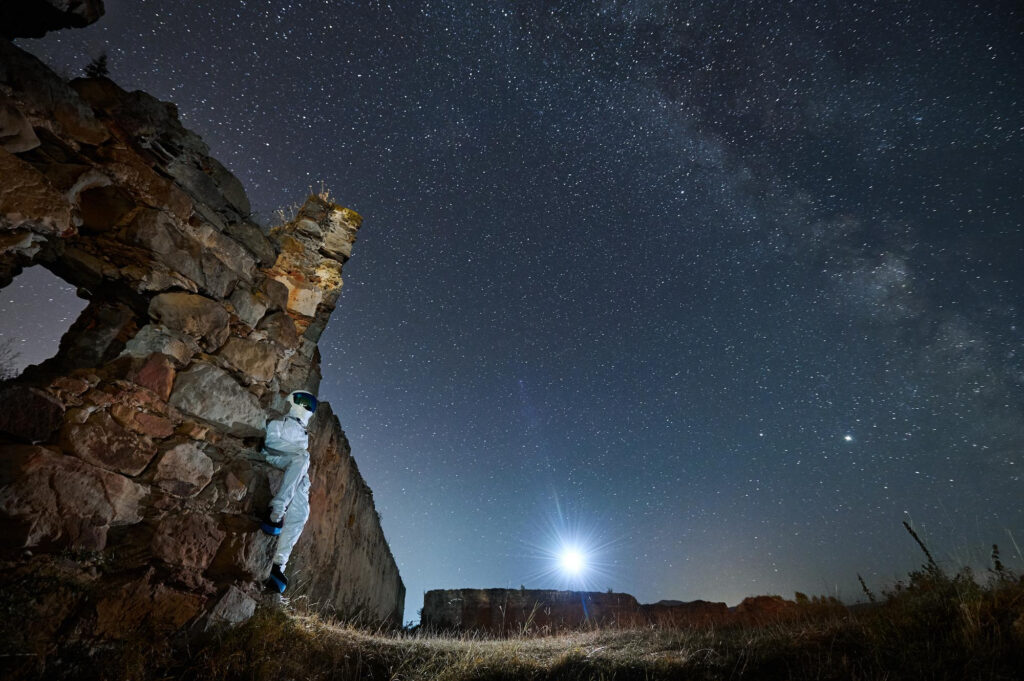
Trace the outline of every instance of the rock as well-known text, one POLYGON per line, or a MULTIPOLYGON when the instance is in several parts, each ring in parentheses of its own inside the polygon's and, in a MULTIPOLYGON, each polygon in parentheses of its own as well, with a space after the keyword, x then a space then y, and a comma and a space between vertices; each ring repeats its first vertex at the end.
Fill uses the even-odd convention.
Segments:
POLYGON ((159 522, 152 540, 152 550, 155 557, 169 565, 204 570, 209 566, 225 536, 225 532, 217 526, 216 520, 212 517, 201 513, 171 514, 159 522))
POLYGON ((0 478, 0 512, 10 520, 4 533, 4 545, 20 547, 31 547, 46 543, 56 543, 78 550, 102 550, 106 544, 107 532, 111 527, 136 523, 141 520, 139 504, 148 493, 146 488, 122 476, 41 447, 21 446, 5 446, 0 453, 4 473, 0 478))
POLYGON ((264 331, 269 339, 287 349, 297 348, 299 344, 299 336, 294 321, 284 312, 275 312, 263 318, 257 327, 260 331, 264 331))
POLYGON ((229 327, 230 315, 222 305, 206 297, 188 293, 173 292, 160 294, 154 297, 149 307, 150 317, 172 329, 184 332, 199 340, 202 347, 208 351, 213 351, 220 347, 228 337, 230 331, 229 327))
POLYGON ((274 375, 278 360, 278 356, 274 346, 270 342, 256 341, 234 337, 229 339, 218 355, 249 378, 258 381, 269 381, 274 375))
POLYGON ((13 154, 21 153, 38 147, 40 142, 33 129, 30 121, 15 107, 8 103, 0 101, 0 147, 13 154))
POLYGON ((182 443, 164 452, 158 462, 154 485, 178 497, 192 497, 199 493, 210 481, 214 472, 214 462, 193 443, 182 443))
POLYGON ((266 424, 266 417, 255 396, 246 390, 224 371, 210 364, 198 363, 187 371, 178 373, 169 403, 183 412, 220 426, 228 433, 240 437, 252 437, 264 435, 266 424))
POLYGON ((157 352, 148 356, 143 364, 136 370, 130 373, 128 378, 137 384, 152 391, 161 399, 165 401, 169 399, 176 373, 172 356, 157 352))
POLYGON ((68 236, 74 232, 71 216, 71 207, 60 191, 53 187, 47 179, 33 167, 4 149, 0 147, 0 176, 5 179, 0 185, 0 229, 11 230, 21 227, 46 235, 68 236))
POLYGON ((78 197, 79 212, 82 222, 81 229, 99 233, 108 232, 122 226, 127 217, 133 214, 137 207, 131 195, 122 188, 115 186, 100 186, 81 191, 78 197))
POLYGON ((174 433, 175 429, 174 423, 166 418, 145 412, 138 412, 134 418, 134 424, 136 431, 153 439, 163 439, 168 437, 174 433))
POLYGON ((197 342, 188 335, 169 328, 163 325, 150 323, 144 326, 125 345, 122 355, 145 357, 155 353, 170 356, 178 366, 184 366, 199 349, 197 342))
POLYGON ((267 266, 273 263, 277 254, 272 244, 258 227, 250 222, 245 221, 228 224, 225 228, 225 233, 246 247, 257 259, 260 265, 267 266))
POLYGON ((238 580, 261 581, 266 578, 271 568, 276 539, 259 531, 254 522, 252 527, 246 532, 232 534, 222 543, 216 556, 209 569, 210 574, 238 580))
POLYGON ((84 424, 65 425, 61 437, 62 447, 70 453, 91 464, 112 471, 134 476, 142 472, 156 453, 156 447, 150 440, 135 434, 120 425, 106 411, 95 412, 84 424))
POLYGON ((262 318, 268 309, 264 294, 257 294, 240 287, 236 287, 231 296, 230 301, 241 321, 251 328, 254 328, 262 318))
MULTIPOLYGON (((37 58, 5 40, 0 40, 0 82, 5 85, 5 92, 15 105, 32 123, 37 135, 42 139, 44 130, 54 133, 50 137, 60 142, 67 141, 73 148, 80 143, 99 145, 110 138, 110 133, 104 124, 97 119, 91 107, 84 103, 74 89, 37 58)), ((0 12, 10 7, 13 2, 9 1, 0 4, 0 12)), ((0 27, 6 23, 0 19, 0 27)), ((4 175, 9 182, 11 177, 4 175)))
POLYGON ((210 612, 209 619, 211 625, 222 624, 238 624, 249 619, 255 611, 256 601, 234 585, 231 584, 210 612))
POLYGON ((39 38, 50 31, 72 27, 84 27, 98 20, 104 13, 103 0, 7 0, 0 7, 0 30, 5 38, 39 38))
POLYGON ((42 390, 18 384, 13 384, 0 389, 0 402, 3 406, 0 410, 0 431, 27 442, 37 442, 45 440, 61 426, 65 410, 63 404, 42 390))
MULTIPOLYGON (((29 579, 45 574, 45 565, 65 565, 73 597, 57 603, 51 592, 19 601, 18 621, 47 623, 26 627, 15 651, 47 651, 47 661, 60 658, 65 640, 86 640, 91 651, 135 628, 170 637, 191 621, 236 623, 250 616, 276 540, 259 533, 253 512, 268 502, 271 484, 282 476, 255 455, 269 405, 280 411, 289 386, 314 387, 319 380, 318 339, 341 292, 341 265, 348 257, 360 222, 356 213, 311 196, 296 219, 266 235, 249 219, 250 206, 240 183, 179 120, 176 107, 140 92, 127 92, 105 77, 64 81, 31 55, 0 38, 0 288, 32 264, 42 264, 74 286, 90 305, 63 337, 56 358, 23 372, 0 398, 0 442, 38 441, 39 446, 0 444, 0 553, 29 579)), ((369 490, 352 461, 336 418, 325 431, 314 418, 317 434, 313 515, 292 557, 296 592, 346 614, 401 622, 405 589, 381 529, 369 490)), ((51 0, 62 11, 91 6, 96 0, 51 0)), ((0 3, 1 13, 28 6, 25 0, 0 3)))
POLYGON ((124 584, 96 603, 96 625, 93 635, 109 639, 130 639, 139 635, 140 630, 149 633, 171 633, 177 631, 198 614, 206 599, 200 595, 180 591, 159 583, 154 584, 155 570, 150 570, 141 578, 124 584))

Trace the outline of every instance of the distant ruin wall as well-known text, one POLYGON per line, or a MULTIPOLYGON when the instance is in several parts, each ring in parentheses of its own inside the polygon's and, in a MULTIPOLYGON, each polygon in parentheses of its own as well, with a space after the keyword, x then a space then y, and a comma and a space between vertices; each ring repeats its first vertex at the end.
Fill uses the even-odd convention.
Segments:
POLYGON ((625 593, 516 589, 459 589, 430 591, 425 594, 421 625, 428 630, 442 632, 475 632, 501 636, 529 633, 549 634, 559 631, 593 627, 628 628, 640 626, 685 627, 773 621, 800 612, 797 603, 774 596, 757 596, 747 598, 733 609, 724 603, 700 600, 688 602, 662 601, 651 604, 639 604, 633 596, 625 593))
MULTIPOLYGON (((289 391, 319 387, 318 341, 340 294, 342 265, 349 259, 361 217, 320 197, 311 196, 294 219, 266 234, 252 220, 243 187, 178 120, 175 107, 141 92, 125 92, 106 78, 64 81, 31 55, 0 38, 0 288, 9 284, 25 267, 40 264, 76 287, 89 305, 63 338, 58 355, 0 387, 0 596, 19 618, 6 617, 4 646, 23 649, 53 639, 114 639, 143 630, 171 632, 245 620, 255 611, 275 541, 259 532, 255 514, 266 506, 279 473, 258 456, 266 421, 282 414, 289 391)), ((296 592, 346 615, 401 623, 405 590, 375 513, 372 496, 355 465, 337 419, 325 403, 312 421, 312 516, 288 568, 296 592)))

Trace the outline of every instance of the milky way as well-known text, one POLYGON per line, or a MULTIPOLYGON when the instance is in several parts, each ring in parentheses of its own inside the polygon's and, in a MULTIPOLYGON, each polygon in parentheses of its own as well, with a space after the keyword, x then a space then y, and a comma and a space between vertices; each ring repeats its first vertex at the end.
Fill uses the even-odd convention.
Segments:
POLYGON ((923 560, 900 522, 911 521, 945 565, 980 564, 997 542, 1008 564, 1024 565, 1017 543, 1024 543, 1024 365, 1020 308, 1024 291, 1022 17, 1016 3, 910 2, 729 3, 655 2, 108 2, 107 15, 92 27, 19 43, 70 76, 105 49, 114 81, 177 103, 183 120, 244 183, 262 224, 322 185, 365 218, 338 309, 320 344, 324 366, 323 395, 340 415, 408 588, 407 620, 433 587, 565 586, 550 569, 552 538, 572 527, 589 534, 600 570, 586 586, 631 592, 644 602, 663 598, 737 601, 747 594, 802 591, 858 599, 857 572, 878 588, 923 560))

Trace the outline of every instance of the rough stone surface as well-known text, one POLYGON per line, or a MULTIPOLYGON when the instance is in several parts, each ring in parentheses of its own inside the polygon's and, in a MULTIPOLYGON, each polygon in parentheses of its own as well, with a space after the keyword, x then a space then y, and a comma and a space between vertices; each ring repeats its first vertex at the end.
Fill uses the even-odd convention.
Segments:
MULTIPOLYGON (((315 388, 320 378, 318 341, 342 289, 341 271, 359 227, 359 216, 318 196, 309 197, 296 219, 266 233, 249 219, 250 206, 241 184, 178 119, 176 107, 141 92, 126 92, 108 78, 63 80, 32 56, 0 38, 0 287, 6 286, 26 268, 39 263, 76 288, 89 305, 63 337, 57 355, 4 385, 0 415, 0 554, 17 557, 11 569, 22 579, 60 583, 18 603, 18 616, 30 624, 18 632, 14 651, 33 652, 87 639, 92 646, 140 630, 179 640, 178 633, 243 621, 254 612, 276 542, 259 531, 256 520, 281 474, 258 455, 267 419, 281 415, 290 386, 315 388)), ((372 495, 359 474, 339 426, 325 404, 315 437, 312 517, 292 557, 295 593, 367 620, 402 622, 404 589, 374 509, 372 495)), ((53 0, 52 4, 73 11, 77 4, 53 0)))
POLYGON ((222 346, 229 334, 230 315, 222 305, 208 298, 198 295, 181 292, 169 292, 155 296, 149 306, 149 316, 170 328, 187 334, 197 339, 206 350, 212 351, 222 346))
POLYGON ((46 448, 8 445, 0 448, 0 465, 3 471, 0 490, 0 515, 5 520, 4 545, 18 547, 33 547, 52 544, 78 550, 102 550, 106 544, 107 532, 111 527, 135 523, 141 521, 140 504, 147 494, 147 489, 122 476, 46 448))
POLYGON ((266 415, 255 396, 244 388, 226 372, 210 364, 198 363, 189 369, 177 375, 169 403, 183 412, 222 427, 229 434, 241 437, 262 436, 266 426, 266 415))
POLYGON ((127 342, 122 354, 136 356, 145 357, 155 353, 163 354, 172 357, 177 365, 182 366, 188 362, 193 355, 199 351, 198 343, 186 334, 175 331, 159 324, 147 324, 140 329, 136 335, 127 342))
POLYGON ((235 624, 243 622, 249 619, 255 611, 257 601, 236 587, 231 585, 210 612, 210 624, 235 624))
POLYGON ((278 361, 278 356, 274 346, 269 342, 238 338, 230 338, 219 354, 231 365, 241 371, 243 375, 259 381, 268 381, 273 378, 278 361))
POLYGON ((115 421, 109 413, 101 411, 90 416, 83 424, 70 424, 64 429, 61 439, 62 445, 66 451, 93 465, 131 476, 137 475, 143 471, 156 453, 156 448, 152 441, 133 433, 115 421))
POLYGON ((154 481, 157 486, 176 496, 183 497, 190 497, 200 492, 211 481, 214 471, 214 462, 193 443, 182 443, 164 452, 159 459, 154 481))

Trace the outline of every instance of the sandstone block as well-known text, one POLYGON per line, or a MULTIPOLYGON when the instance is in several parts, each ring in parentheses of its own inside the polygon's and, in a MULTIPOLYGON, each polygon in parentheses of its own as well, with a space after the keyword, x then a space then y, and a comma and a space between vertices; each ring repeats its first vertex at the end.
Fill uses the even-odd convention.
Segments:
POLYGON ((149 439, 135 434, 119 424, 106 411, 93 413, 84 424, 66 424, 61 435, 62 448, 86 462, 105 469, 133 476, 142 472, 156 453, 156 447, 149 439))
POLYGON ((158 462, 154 482, 156 486, 178 497, 190 497, 195 495, 209 483, 214 473, 214 462, 193 443, 182 443, 163 453, 158 462))
POLYGON ((113 526, 133 524, 140 521, 139 504, 148 492, 146 488, 122 476, 86 463, 78 459, 39 447, 23 446, 6 446, 0 453, 4 484, 0 489, 0 512, 13 522, 14 529, 5 533, 1 542, 8 547, 29 547, 52 542, 83 550, 101 550, 106 544, 107 531, 113 526))
POLYGON ((258 381, 269 381, 274 375, 278 360, 277 351, 272 343, 232 337, 227 342, 219 354, 225 360, 244 374, 258 381))
POLYGON ((178 373, 169 403, 183 412, 223 427, 229 434, 241 437, 261 436, 265 431, 266 417, 255 396, 240 385, 226 372, 210 364, 198 363, 187 371, 178 373))
POLYGON ((0 389, 0 431, 27 442, 37 442, 45 440, 59 427, 64 415, 64 405, 42 390, 16 384, 0 389))
POLYGON ((172 329, 186 333, 198 339, 205 350, 212 351, 220 347, 228 337, 230 316, 226 309, 219 303, 203 296, 181 292, 161 293, 154 297, 149 306, 149 313, 152 318, 172 329))

